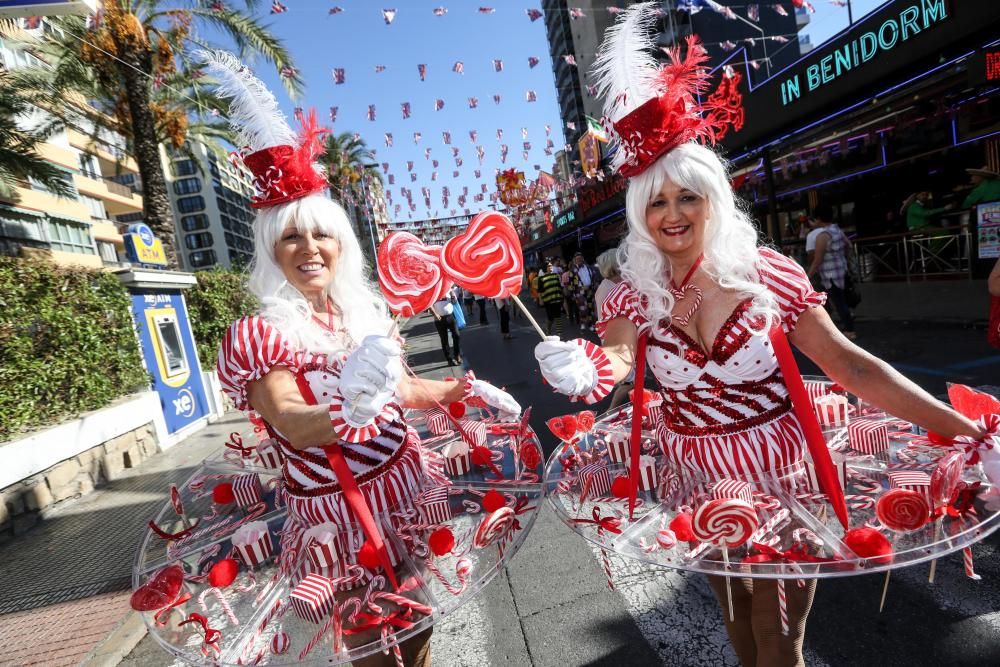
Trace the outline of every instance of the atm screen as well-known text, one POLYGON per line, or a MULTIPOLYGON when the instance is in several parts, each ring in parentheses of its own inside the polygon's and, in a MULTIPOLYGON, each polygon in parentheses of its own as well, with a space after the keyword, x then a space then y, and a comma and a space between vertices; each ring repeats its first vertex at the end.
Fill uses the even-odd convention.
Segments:
POLYGON ((167 377, 171 377, 187 371, 188 365, 184 352, 176 319, 168 316, 162 316, 155 319, 162 357, 166 368, 167 377))

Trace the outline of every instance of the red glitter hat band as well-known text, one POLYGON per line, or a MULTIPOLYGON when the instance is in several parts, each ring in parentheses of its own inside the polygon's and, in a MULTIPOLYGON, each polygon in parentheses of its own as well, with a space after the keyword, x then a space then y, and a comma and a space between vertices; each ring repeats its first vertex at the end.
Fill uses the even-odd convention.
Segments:
POLYGON ((315 160, 324 152, 321 137, 329 130, 318 126, 314 108, 305 118, 301 119, 302 125, 297 146, 287 145, 272 146, 243 156, 243 162, 253 175, 253 184, 259 194, 251 198, 251 206, 258 209, 284 203, 322 191, 328 187, 327 179, 315 166, 315 160))

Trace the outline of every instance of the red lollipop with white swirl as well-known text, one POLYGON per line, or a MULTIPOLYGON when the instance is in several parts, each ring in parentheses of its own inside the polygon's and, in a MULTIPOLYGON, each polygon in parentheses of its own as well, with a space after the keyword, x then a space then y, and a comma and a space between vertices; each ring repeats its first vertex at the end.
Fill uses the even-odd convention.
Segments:
POLYGON ((931 476, 930 483, 930 489, 931 497, 936 506, 949 504, 954 498, 957 493, 965 463, 965 453, 958 451, 954 451, 942 457, 938 462, 931 476))
POLYGON ((451 281, 443 274, 440 262, 441 246, 427 246, 419 238, 407 232, 395 232, 387 236, 378 247, 378 282, 392 313, 409 318, 425 310, 441 298, 451 286, 451 281))
POLYGON ((466 231, 446 242, 441 253, 441 264, 446 275, 458 285, 478 295, 490 298, 506 298, 517 294, 521 288, 523 268, 523 257, 519 238, 509 218, 495 211, 485 211, 476 215, 470 222, 466 231))
POLYGON ((515 518, 515 512, 511 507, 505 506, 494 511, 482 519, 474 535, 473 541, 476 548, 485 548, 500 539, 512 529, 515 518))
POLYGON ((923 526, 930 518, 930 506, 926 497, 919 492, 905 489, 891 489, 879 497, 875 507, 877 519, 885 526, 893 530, 902 532, 915 530, 923 526))
POLYGON ((747 542, 760 523, 753 506, 742 500, 731 498, 717 498, 709 501, 700 506, 694 513, 691 528, 693 533, 698 540, 723 547, 737 547, 747 542))

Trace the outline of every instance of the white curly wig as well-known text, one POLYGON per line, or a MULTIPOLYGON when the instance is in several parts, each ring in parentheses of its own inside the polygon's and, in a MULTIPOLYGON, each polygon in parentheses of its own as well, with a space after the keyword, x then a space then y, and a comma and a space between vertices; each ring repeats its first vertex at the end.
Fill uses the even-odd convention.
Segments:
MULTIPOLYGON (((645 314, 651 323, 669 324, 674 300, 668 289, 671 279, 669 260, 656 245, 646 226, 646 208, 668 179, 679 187, 685 188, 707 199, 709 211, 704 240, 704 261, 701 268, 724 290, 733 290, 752 298, 751 316, 764 316, 769 325, 779 317, 774 295, 761 283, 758 271, 757 230, 734 196, 723 160, 712 150, 694 142, 681 145, 669 152, 642 173, 630 179, 626 197, 626 209, 629 231, 618 251, 622 277, 639 293, 645 314)), ((769 326, 760 331, 765 334, 769 326)))
POLYGON ((388 335, 392 324, 384 301, 372 283, 365 278, 367 267, 358 242, 346 213, 339 204, 320 194, 315 194, 260 210, 254 223, 255 253, 250 269, 248 287, 261 303, 261 315, 278 328, 294 347, 316 353, 334 354, 341 351, 353 349, 366 335, 388 335), (322 232, 337 240, 340 249, 333 277, 325 292, 339 313, 346 336, 333 336, 313 319, 310 305, 302 294, 289 283, 275 259, 274 248, 282 232, 292 222, 300 232, 322 232))

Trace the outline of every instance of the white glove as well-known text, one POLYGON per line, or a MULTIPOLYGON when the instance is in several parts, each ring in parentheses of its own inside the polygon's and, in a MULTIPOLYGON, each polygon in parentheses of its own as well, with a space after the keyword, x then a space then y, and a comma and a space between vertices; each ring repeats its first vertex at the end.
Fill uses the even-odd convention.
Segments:
POLYGON ((571 396, 583 396, 589 394, 595 388, 598 379, 596 366, 587 356, 584 348, 572 341, 561 341, 556 337, 547 337, 544 342, 537 345, 534 353, 544 378, 557 392, 571 396))
POLYGON ((485 381, 475 380, 469 384, 472 394, 483 400, 487 404, 499 410, 498 419, 502 422, 516 422, 521 413, 521 406, 510 394, 485 381))
POLYGON ((342 410, 342 416, 349 425, 359 428, 370 423, 393 397, 402 375, 401 347, 395 340, 382 336, 367 336, 345 362, 341 374, 339 388, 344 400, 342 410))

